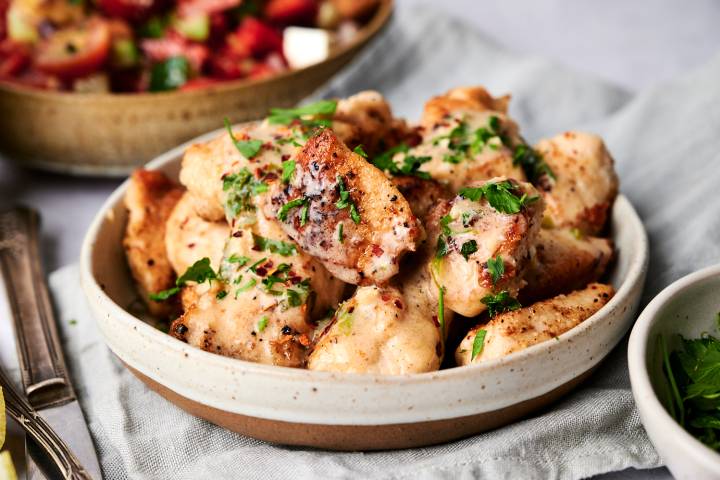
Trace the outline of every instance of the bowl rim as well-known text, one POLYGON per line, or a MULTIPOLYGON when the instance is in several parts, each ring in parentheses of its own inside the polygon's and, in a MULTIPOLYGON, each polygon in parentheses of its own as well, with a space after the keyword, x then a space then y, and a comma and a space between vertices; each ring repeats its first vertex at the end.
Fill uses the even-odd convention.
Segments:
MULTIPOLYGON (((128 177, 106 200, 94 218, 84 238, 80 258, 81 281, 86 297, 92 302, 100 302, 102 310, 125 322, 128 326, 151 336, 166 347, 175 350, 181 349, 198 360, 227 368, 239 367, 250 373, 261 374, 268 378, 289 380, 301 378, 316 382, 345 382, 349 384, 368 385, 377 383, 403 385, 410 383, 419 384, 467 375, 479 375, 510 363, 533 357, 550 345, 561 344, 590 329, 605 318, 605 314, 614 310, 630 293, 634 286, 643 281, 648 262, 649 250, 647 234, 638 214, 627 198, 620 193, 616 199, 613 209, 621 208, 626 215, 623 219, 627 229, 632 231, 632 241, 638 254, 630 260, 627 273, 612 299, 595 314, 574 328, 557 337, 553 344, 549 340, 499 358, 476 364, 430 372, 399 375, 383 375, 316 371, 256 363, 222 356, 196 348, 188 348, 187 344, 155 328, 129 313, 113 301, 102 289, 92 273, 93 267, 92 256, 96 238, 108 213, 122 201, 129 182, 128 177)), ((142 168, 155 170, 180 161, 185 150, 191 144, 211 138, 222 128, 195 138, 157 157, 142 168)), ((546 393, 556 386, 548 384, 546 393)))
POLYGON ((135 99, 139 101, 154 99, 201 96, 208 93, 220 93, 242 88, 251 89, 257 85, 266 83, 288 81, 301 74, 323 66, 341 57, 356 48, 360 47, 381 32, 389 23, 394 11, 394 0, 380 0, 376 10, 371 17, 358 31, 358 35, 348 43, 330 51, 328 57, 322 61, 299 69, 289 69, 267 78, 251 79, 238 79, 223 81, 196 89, 190 90, 177 90, 165 92, 119 92, 97 93, 81 93, 40 89, 0 80, 0 92, 39 99, 66 102, 86 101, 93 102, 126 102, 130 99, 135 99))
POLYGON ((666 434, 676 439, 673 444, 685 454, 709 469, 720 472, 720 453, 711 449, 685 430, 667 411, 659 399, 652 385, 649 374, 647 356, 650 330, 656 323, 662 310, 671 302, 675 300, 690 288, 713 277, 720 277, 720 264, 715 264, 686 275, 668 285, 648 303, 638 318, 631 332, 627 354, 630 380, 634 398, 639 410, 644 410, 647 416, 666 434))

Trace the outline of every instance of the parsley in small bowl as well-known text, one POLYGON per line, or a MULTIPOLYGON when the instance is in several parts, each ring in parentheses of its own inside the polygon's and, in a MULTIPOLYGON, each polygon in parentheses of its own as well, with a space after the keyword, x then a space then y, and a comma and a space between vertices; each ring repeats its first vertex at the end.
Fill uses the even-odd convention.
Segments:
POLYGON ((720 264, 691 274, 671 284, 651 301, 637 320, 629 341, 628 360, 633 393, 644 427, 653 444, 673 475, 678 478, 720 478, 720 264))

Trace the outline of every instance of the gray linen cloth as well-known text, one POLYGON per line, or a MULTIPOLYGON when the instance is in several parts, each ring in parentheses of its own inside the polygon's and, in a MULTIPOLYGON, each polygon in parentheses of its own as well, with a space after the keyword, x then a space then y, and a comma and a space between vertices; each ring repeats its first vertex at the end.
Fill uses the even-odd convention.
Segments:
MULTIPOLYGON (((66 351, 107 479, 350 478, 549 478, 574 479, 622 469, 657 467, 661 462, 645 435, 634 406, 628 380, 625 342, 618 347, 583 386, 547 410, 503 428, 449 444, 396 452, 337 453, 272 445, 229 432, 188 415, 147 389, 115 360, 100 339, 80 289, 77 268, 71 265, 51 275, 51 287, 60 316, 66 351)), ((621 89, 538 59, 506 52, 461 23, 427 10, 400 10, 392 27, 318 95, 343 96, 369 87, 387 95, 398 113, 417 119, 424 100, 455 85, 485 84, 493 93, 513 92, 511 111, 530 141, 568 129, 589 129, 604 135, 618 163, 623 190, 642 215, 651 240, 651 263, 643 305, 662 288, 684 274, 719 260, 720 241, 720 57, 698 71, 633 97, 621 89)))

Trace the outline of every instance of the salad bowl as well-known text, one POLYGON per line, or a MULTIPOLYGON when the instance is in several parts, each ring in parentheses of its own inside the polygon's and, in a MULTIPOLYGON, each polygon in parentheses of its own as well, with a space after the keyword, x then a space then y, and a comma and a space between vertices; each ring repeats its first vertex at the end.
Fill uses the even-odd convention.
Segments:
MULTIPOLYGON (((551 340, 494 360, 427 373, 396 376, 345 374, 297 369, 253 363, 212 354, 193 347, 166 334, 132 307, 138 304, 137 293, 127 267, 122 241, 127 215, 122 199, 129 184, 125 182, 107 200, 87 232, 81 255, 82 286, 107 346, 133 373, 155 391, 192 414, 239 433, 272 442, 343 450, 370 450, 406 448, 450 441, 510 423, 559 399, 587 378, 631 327, 642 290, 648 261, 648 243, 643 225, 629 201, 622 195, 616 199, 610 223, 610 233, 619 254, 608 278, 618 292, 600 311, 573 329, 551 340)), ((177 179, 185 144, 159 157, 145 167, 162 171, 172 179, 177 179)), ((195 140, 212 139, 216 131, 195 140)))
POLYGON ((77 175, 122 176, 163 152, 203 132, 213 129, 226 118, 234 123, 264 116, 271 107, 290 107, 313 92, 346 64, 373 38, 378 35, 389 22, 393 7, 393 0, 381 0, 376 12, 358 31, 349 42, 331 50, 325 60, 303 68, 283 72, 267 78, 248 80, 243 79, 219 82, 188 90, 148 93, 71 93, 36 89, 0 82, 0 153, 24 166, 77 175))

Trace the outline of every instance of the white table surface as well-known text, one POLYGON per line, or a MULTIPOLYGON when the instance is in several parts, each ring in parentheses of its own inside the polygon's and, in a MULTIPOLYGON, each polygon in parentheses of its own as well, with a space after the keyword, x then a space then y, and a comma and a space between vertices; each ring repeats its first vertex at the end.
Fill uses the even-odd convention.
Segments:
MULTIPOLYGON (((697 0, 681 2, 676 0, 606 0, 602 2, 590 0, 505 0, 501 2, 487 2, 476 0, 396 0, 400 8, 413 4, 427 4, 472 23, 499 43, 514 50, 545 56, 581 71, 592 73, 623 86, 632 92, 671 78, 685 70, 701 64, 720 50, 720 3, 713 0, 697 0)), ((50 271, 77 260, 83 235, 93 216, 109 193, 121 182, 117 179, 73 178, 25 170, 14 165, 6 159, 0 159, 0 209, 18 203, 30 205, 40 210, 43 218, 42 250, 46 269, 50 271)), ((0 362, 6 365, 14 363, 12 337, 4 300, 0 298, 0 362)), ((658 479, 671 478, 666 468, 646 471, 626 471, 602 476, 606 479, 658 479)), ((16 430, 11 428, 15 457, 20 454, 16 430)))

